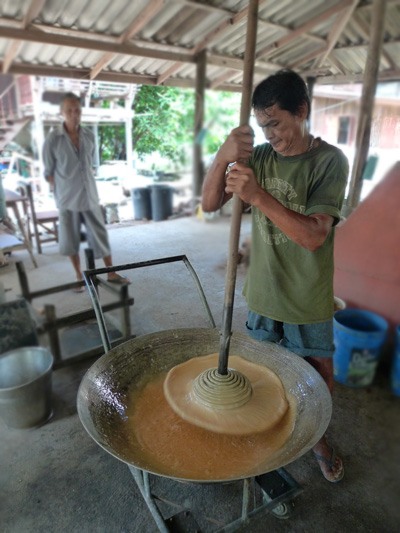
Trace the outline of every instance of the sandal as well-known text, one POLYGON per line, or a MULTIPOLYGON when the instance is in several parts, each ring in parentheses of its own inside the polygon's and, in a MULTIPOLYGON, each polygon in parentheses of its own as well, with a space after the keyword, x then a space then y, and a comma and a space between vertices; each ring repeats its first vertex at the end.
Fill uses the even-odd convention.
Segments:
POLYGON ((81 292, 85 292, 85 288, 84 285, 80 285, 77 287, 75 287, 71 290, 76 294, 80 294, 81 292))
POLYGON ((329 482, 336 483, 343 479, 344 475, 344 467, 342 459, 337 456, 335 451, 333 447, 331 447, 331 455, 329 459, 321 455, 314 452, 313 453, 317 461, 328 467, 329 471, 322 469, 320 463, 320 468, 323 475, 329 482))
MULTIPOLYGON (((77 293, 81 293, 85 292, 85 285, 78 285, 72 288, 72 292, 77 293)), ((78 282, 80 281, 79 279, 78 282)))

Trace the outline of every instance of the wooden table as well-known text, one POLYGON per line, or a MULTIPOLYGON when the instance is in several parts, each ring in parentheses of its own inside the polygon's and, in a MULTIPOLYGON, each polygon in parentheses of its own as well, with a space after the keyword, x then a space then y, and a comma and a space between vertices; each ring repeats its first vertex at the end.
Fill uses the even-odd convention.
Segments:
POLYGON ((34 256, 28 235, 19 211, 19 204, 21 205, 25 213, 27 212, 26 204, 27 198, 18 193, 8 189, 4 189, 6 203, 6 207, 12 209, 20 231, 23 239, 23 243, 25 247, 28 251, 30 256, 33 263, 36 268, 38 267, 36 260, 34 256))

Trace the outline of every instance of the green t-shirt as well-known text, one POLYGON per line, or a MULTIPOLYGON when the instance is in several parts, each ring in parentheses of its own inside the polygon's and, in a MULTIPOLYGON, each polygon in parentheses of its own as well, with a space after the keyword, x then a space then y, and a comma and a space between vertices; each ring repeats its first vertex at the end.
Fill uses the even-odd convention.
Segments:
MULTIPOLYGON (((249 309, 261 315, 280 321, 295 324, 315 323, 329 320, 333 314, 333 253, 334 227, 330 232, 324 244, 315 252, 311 252, 293 242, 258 209, 252 207, 252 240, 249 270, 243 290, 249 309)), ((261 186, 288 208, 305 215, 320 213, 334 216, 335 224, 339 221, 348 175, 348 161, 341 151, 321 140, 320 146, 311 151, 300 155, 285 157, 276 153, 268 143, 256 147, 250 160, 250 164, 261 186)))

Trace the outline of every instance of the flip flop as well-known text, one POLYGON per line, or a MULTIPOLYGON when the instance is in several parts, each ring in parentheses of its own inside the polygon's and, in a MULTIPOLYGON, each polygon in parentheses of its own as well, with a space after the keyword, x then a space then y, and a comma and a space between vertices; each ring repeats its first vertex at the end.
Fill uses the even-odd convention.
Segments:
POLYGON ((111 279, 107 278, 107 281, 111 283, 123 285, 125 284, 127 285, 131 284, 131 280, 124 276, 118 276, 117 278, 113 278, 111 279))
POLYGON ((331 445, 331 455, 329 459, 321 455, 314 452, 313 453, 316 459, 320 462, 326 465, 330 470, 330 472, 326 472, 320 467, 322 473, 326 480, 332 483, 336 483, 343 479, 344 475, 344 468, 343 461, 337 456, 335 450, 331 445), (336 469, 336 475, 333 469, 334 469, 336 464, 336 460, 338 462, 338 466, 336 469))
POLYGON ((82 285, 82 286, 73 287, 72 290, 72 292, 77 293, 83 293, 85 290, 85 286, 82 285))

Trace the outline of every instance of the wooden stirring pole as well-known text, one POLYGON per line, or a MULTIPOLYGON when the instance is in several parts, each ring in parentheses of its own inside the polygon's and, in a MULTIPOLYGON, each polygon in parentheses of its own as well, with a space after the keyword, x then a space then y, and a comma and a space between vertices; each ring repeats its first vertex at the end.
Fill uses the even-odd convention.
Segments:
MULTIPOLYGON (((234 193, 229 243, 223 315, 218 365, 218 373, 225 376, 228 372, 228 363, 230 340, 231 336, 234 296, 238 259, 238 251, 240 235, 241 220, 243 208, 243 201, 234 193)), ((243 85, 240 114, 240 126, 248 124, 251 108, 251 99, 257 35, 258 0, 250 0, 248 8, 246 38, 246 44, 244 60, 243 85)))

